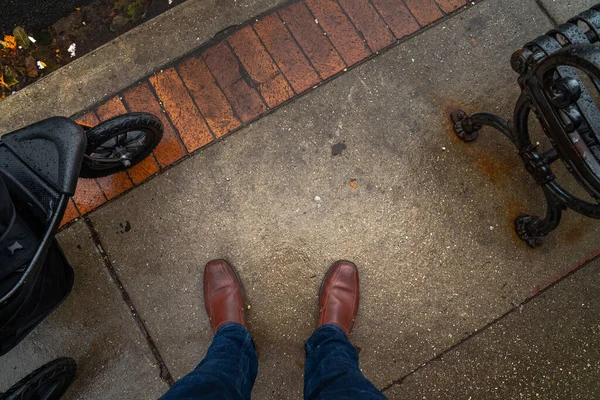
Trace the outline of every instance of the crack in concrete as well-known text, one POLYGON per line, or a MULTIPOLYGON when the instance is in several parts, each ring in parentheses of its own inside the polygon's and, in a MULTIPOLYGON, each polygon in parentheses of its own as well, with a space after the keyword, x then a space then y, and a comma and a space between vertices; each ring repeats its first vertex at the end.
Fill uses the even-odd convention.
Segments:
POLYGON ((175 382, 165 363, 144 322, 140 316, 131 298, 122 283, 108 255, 105 250, 98 233, 94 227, 89 217, 85 216, 83 219, 90 232, 92 241, 96 247, 102 258, 106 268, 113 282, 118 288, 123 300, 127 305, 133 318, 145 339, 158 365, 160 378, 170 386, 175 382))

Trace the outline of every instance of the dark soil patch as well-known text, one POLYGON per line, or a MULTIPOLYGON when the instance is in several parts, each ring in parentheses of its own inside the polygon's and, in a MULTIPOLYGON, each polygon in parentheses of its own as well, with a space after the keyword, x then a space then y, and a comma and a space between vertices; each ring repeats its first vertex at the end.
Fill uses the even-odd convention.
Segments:
POLYGON ((55 0, 19 0, 19 7, 24 14, 15 16, 14 11, 1 27, 10 30, 2 32, 0 46, 0 100, 9 95, 25 87, 77 58, 82 56, 146 21, 185 1, 184 0, 61 0, 59 5, 53 5, 57 8, 46 15, 38 10, 43 10, 54 4, 55 0), (36 4, 39 9, 26 15, 27 11, 22 9, 24 4, 31 5, 36 4), (14 30, 10 28, 16 23, 25 23, 14 30), (48 22, 49 16, 59 19, 48 22), (31 37, 35 41, 28 41, 27 36, 31 37), (65 9, 65 3, 72 8, 65 9), (81 6, 73 7, 76 3, 81 6))

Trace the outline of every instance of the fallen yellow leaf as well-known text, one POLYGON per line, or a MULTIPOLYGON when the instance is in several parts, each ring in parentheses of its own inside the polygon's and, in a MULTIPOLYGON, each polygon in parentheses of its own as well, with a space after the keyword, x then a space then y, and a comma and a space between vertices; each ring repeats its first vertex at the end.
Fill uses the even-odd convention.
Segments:
POLYGON ((48 65, 42 61, 38 61, 40 65, 44 68, 48 65))
POLYGON ((81 8, 80 7, 76 7, 75 10, 79 12, 81 11, 81 8))
POLYGON ((5 47, 10 49, 12 50, 16 50, 17 46, 17 43, 15 37, 10 35, 4 35, 4 43, 5 47))
POLYGON ((357 186, 354 182, 355 181, 350 181, 349 184, 354 190, 355 188, 356 190, 357 186))

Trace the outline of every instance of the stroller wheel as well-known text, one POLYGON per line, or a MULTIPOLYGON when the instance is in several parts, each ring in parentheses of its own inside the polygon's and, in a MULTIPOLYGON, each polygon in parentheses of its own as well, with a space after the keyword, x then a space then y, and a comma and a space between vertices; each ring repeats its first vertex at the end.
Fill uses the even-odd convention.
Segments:
POLYGON ((66 357, 54 360, 44 365, 28 375, 13 386, 5 393, 0 395, 0 400, 58 400, 66 391, 75 378, 77 366, 75 360, 66 357))
POLYGON ((151 114, 143 113, 129 113, 114 117, 86 131, 88 141, 86 151, 80 173, 82 178, 94 178, 108 176, 124 170, 140 162, 150 155, 162 139, 163 133, 163 126, 161 120, 151 114))

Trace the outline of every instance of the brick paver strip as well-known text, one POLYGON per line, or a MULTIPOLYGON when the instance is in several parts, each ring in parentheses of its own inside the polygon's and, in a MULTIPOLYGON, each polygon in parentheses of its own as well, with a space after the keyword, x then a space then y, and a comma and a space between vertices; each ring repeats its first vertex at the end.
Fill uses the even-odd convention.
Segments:
POLYGON ((75 194, 73 198, 80 214, 83 215, 93 210, 107 201, 107 200, 95 179, 79 179, 75 194))
POLYGON ((177 129, 184 144, 188 151, 192 152, 211 142, 213 138, 203 118, 198 110, 175 69, 171 67, 150 77, 149 79, 171 120, 177 129))
POLYGON ((209 68, 239 117, 245 123, 250 121, 267 111, 267 107, 260 97, 257 91, 249 85, 247 81, 242 77, 240 65, 226 42, 223 41, 208 49, 203 53, 203 57, 209 68))
POLYGON ((118 173, 111 175, 105 177, 97 178, 98 183, 107 199, 111 200, 116 197, 133 187, 133 184, 127 173, 128 172, 123 171, 118 173))
POLYGON ((62 220, 60 224, 60 228, 61 227, 67 224, 80 216, 76 208, 75 204, 72 199, 69 201, 62 220))
POLYGON ((377 52, 390 45, 396 40, 369 0, 339 0, 340 4, 348 15, 355 26, 362 34, 371 50, 377 52))
POLYGON ((115 96, 101 104, 97 106, 96 110, 96 114, 100 122, 105 121, 119 115, 126 113, 127 111, 125 107, 119 97, 120 96, 115 96))
MULTIPOLYGON (((127 170, 129 177, 134 184, 139 184, 151 176, 159 172, 159 168, 152 156, 150 156, 127 170)), ((101 121, 105 121, 119 115, 126 113, 128 111, 119 97, 114 97, 98 107, 96 111, 97 115, 101 121)), ((128 187, 128 183, 124 183, 120 187, 128 187)))
POLYGON ((184 82, 213 133, 218 137, 220 137, 232 131, 240 126, 240 122, 234 114, 232 109, 225 96, 217 84, 214 78, 203 59, 199 56, 193 56, 178 65, 177 69, 184 82))
POLYGON ((93 110, 85 111, 77 120, 91 125, 126 112, 149 112, 160 118, 164 126, 164 138, 150 157, 128 170, 108 177, 96 179, 80 179, 76 193, 65 214, 63 225, 89 212, 135 186, 193 152, 253 121, 280 105, 378 52, 396 44, 403 38, 467 4, 467 0, 295 0, 246 23, 212 42, 206 46, 133 85, 122 93, 103 102, 93 110))
POLYGON ((440 7, 445 13, 449 13, 454 11, 459 8, 467 4, 467 0, 436 0, 436 1, 440 7))
MULTIPOLYGON (((81 215, 83 215, 93 210, 106 202, 106 198, 101 190, 99 185, 95 179, 85 179, 79 178, 75 194, 73 198, 77 209, 81 215)), ((75 120, 78 122, 93 126, 97 125, 99 121, 94 111, 89 111, 75 120)))
POLYGON ((434 0, 404 0, 410 10, 416 18, 421 26, 425 26, 437 20, 443 16, 442 12, 440 10, 434 0))
POLYGON ((263 18, 253 26, 255 30, 262 41, 266 48, 273 57, 275 61, 292 86, 296 93, 301 93, 317 84, 320 80, 318 75, 294 40, 277 13, 273 13, 263 18))
POLYGON ((84 124, 93 126, 98 125, 100 121, 99 120, 94 111, 87 111, 86 113, 75 119, 77 121, 76 122, 84 124))
POLYGON ((294 93, 266 50, 260 41, 254 30, 250 26, 246 26, 229 37, 228 40, 237 56, 262 95, 269 107, 273 108, 294 96, 294 93))
POLYGON ((135 185, 140 184, 151 176, 159 172, 159 168, 157 164, 152 155, 150 155, 143 160, 139 163, 133 166, 127 170, 129 176, 135 185))
POLYGON ((312 63, 322 79, 327 79, 343 70, 346 66, 336 50, 325 35, 320 26, 316 24, 312 15, 306 6, 303 2, 297 2, 279 10, 279 14, 309 59, 312 63))
POLYGON ((133 112, 148 112, 154 115, 160 119, 163 125, 163 139, 154 151, 155 158, 162 168, 167 167, 185 156, 187 153, 179 137, 165 113, 161 108, 157 99, 151 89, 148 81, 144 81, 125 91, 123 95, 123 100, 129 110, 133 112))
POLYGON ((413 15, 401 0, 371 0, 372 2, 392 31, 397 39, 400 39, 415 32, 421 28, 413 15))
POLYGON ((306 0, 306 2, 318 22, 327 34, 345 62, 349 65, 357 63, 370 55, 370 52, 364 41, 360 37, 339 5, 335 0, 306 0))

